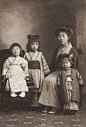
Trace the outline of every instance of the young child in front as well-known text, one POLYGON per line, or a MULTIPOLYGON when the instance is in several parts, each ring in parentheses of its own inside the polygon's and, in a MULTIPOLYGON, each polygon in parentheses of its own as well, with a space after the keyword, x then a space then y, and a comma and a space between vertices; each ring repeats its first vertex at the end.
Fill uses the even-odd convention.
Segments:
POLYGON ((20 93, 19 96, 21 97, 25 97, 25 92, 28 92, 28 89, 25 78, 28 76, 28 65, 26 60, 22 57, 23 55, 22 47, 17 43, 13 43, 10 47, 9 52, 10 50, 11 56, 7 58, 5 62, 4 62, 2 75, 3 77, 3 83, 6 79, 6 89, 7 91, 11 91, 10 97, 11 95, 11 97, 15 97, 19 94, 16 93, 20 93))
POLYGON ((40 93, 42 81, 46 75, 48 75, 50 72, 50 70, 44 56, 42 52, 39 51, 39 35, 28 35, 27 38, 28 38, 27 51, 25 55, 25 58, 28 62, 29 72, 29 76, 33 78, 34 84, 34 95, 32 105, 32 110, 35 109, 33 110, 37 110, 40 105, 39 106, 38 101, 40 93))
POLYGON ((58 86, 60 95, 59 96, 61 102, 63 106, 63 113, 69 113, 67 114, 71 113, 75 114, 78 110, 79 109, 80 95, 79 90, 82 86, 83 88, 83 82, 82 78, 80 74, 77 69, 71 68, 72 64, 73 66, 72 55, 70 56, 67 54, 62 54, 64 55, 60 55, 59 58, 61 59, 62 69, 59 73, 59 75, 57 79, 58 86))

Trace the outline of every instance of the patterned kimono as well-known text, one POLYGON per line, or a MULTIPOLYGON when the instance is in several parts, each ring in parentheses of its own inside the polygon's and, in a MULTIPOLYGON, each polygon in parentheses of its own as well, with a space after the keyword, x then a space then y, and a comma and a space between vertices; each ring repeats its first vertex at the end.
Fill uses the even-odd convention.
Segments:
POLYGON ((29 91, 28 90, 28 88, 26 82, 25 77, 28 76, 28 68, 27 61, 23 58, 19 56, 20 57, 14 57, 12 56, 7 59, 6 60, 3 66, 3 70, 2 75, 5 76, 6 76, 7 80, 6 85, 6 89, 8 92, 11 88, 11 92, 13 93, 26 91, 25 92, 29 91))
POLYGON ((78 105, 80 101, 80 97, 79 88, 80 85, 83 86, 83 81, 81 76, 79 72, 78 71, 78 70, 71 68, 67 70, 68 71, 62 70, 60 71, 57 79, 57 84, 59 89, 60 97, 59 96, 60 100, 60 101, 63 105, 63 110, 70 110, 77 111, 78 109, 78 105))
POLYGON ((25 59, 28 61, 29 75, 32 76, 34 82, 35 94, 33 100, 32 107, 38 107, 38 101, 39 95, 38 94, 38 90, 41 89, 42 80, 44 79, 45 75, 49 73, 50 71, 46 61, 43 54, 41 53, 43 52, 36 51, 34 52, 27 52, 25 55, 25 59))

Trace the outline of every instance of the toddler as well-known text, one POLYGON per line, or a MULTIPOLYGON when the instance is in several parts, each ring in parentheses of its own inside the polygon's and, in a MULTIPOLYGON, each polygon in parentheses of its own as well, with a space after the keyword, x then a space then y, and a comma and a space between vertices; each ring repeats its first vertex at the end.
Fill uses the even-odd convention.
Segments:
POLYGON ((18 43, 14 43, 10 46, 10 50, 9 48, 11 55, 11 56, 7 58, 5 62, 4 62, 2 75, 3 77, 3 81, 7 80, 6 81, 6 89, 7 91, 11 90, 11 97, 16 97, 18 92, 20 92, 19 96, 21 97, 25 97, 25 92, 28 92, 28 89, 25 78, 26 78, 27 75, 28 77, 28 66, 27 61, 21 56, 23 55, 22 48, 18 43))
POLYGON ((60 95, 59 96, 61 102, 63 106, 63 112, 67 112, 70 113, 68 112, 76 113, 74 112, 78 111, 79 108, 80 96, 79 90, 82 86, 83 88, 83 82, 82 78, 80 74, 77 69, 71 68, 71 67, 73 63, 72 58, 73 60, 72 55, 70 56, 67 54, 62 54, 58 57, 61 59, 62 69, 59 73, 59 75, 57 79, 58 86, 60 95))

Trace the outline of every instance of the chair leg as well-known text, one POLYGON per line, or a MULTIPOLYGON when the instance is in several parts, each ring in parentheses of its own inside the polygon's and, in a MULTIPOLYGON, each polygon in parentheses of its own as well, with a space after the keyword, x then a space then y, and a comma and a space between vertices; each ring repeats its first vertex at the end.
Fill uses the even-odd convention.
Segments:
POLYGON ((24 98, 21 98, 21 105, 24 110, 24 98))
POLYGON ((28 100, 27 102, 28 98, 28 93, 26 93, 26 103, 28 106, 28 100))
POLYGON ((1 103, 3 103, 3 92, 1 95, 1 103))
POLYGON ((3 91, 1 94, 1 107, 3 110, 3 91))
POLYGON ((80 107, 82 107, 82 103, 83 97, 83 89, 80 89, 80 107))
POLYGON ((33 88, 29 88, 29 92, 27 94, 27 101, 26 99, 27 103, 27 107, 29 107, 29 110, 32 111, 32 107, 33 97, 33 88))
POLYGON ((11 101, 10 92, 8 95, 8 111, 10 114, 10 105, 11 101))

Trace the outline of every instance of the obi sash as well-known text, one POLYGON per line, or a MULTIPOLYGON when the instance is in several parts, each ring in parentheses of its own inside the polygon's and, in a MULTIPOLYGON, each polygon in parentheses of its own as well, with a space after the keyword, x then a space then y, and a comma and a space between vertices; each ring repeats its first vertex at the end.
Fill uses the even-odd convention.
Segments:
POLYGON ((29 69, 40 69, 40 62, 38 61, 29 61, 28 64, 29 69))

